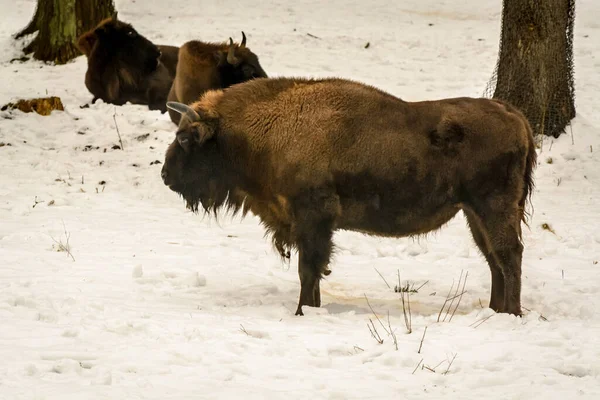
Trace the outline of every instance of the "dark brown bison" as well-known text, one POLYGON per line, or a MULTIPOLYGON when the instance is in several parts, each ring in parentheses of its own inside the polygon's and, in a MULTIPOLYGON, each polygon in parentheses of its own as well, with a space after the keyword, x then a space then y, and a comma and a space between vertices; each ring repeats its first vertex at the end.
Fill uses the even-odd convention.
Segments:
POLYGON ((419 235, 438 229, 463 209, 475 242, 489 264, 492 284, 490 306, 495 311, 521 315, 521 264, 522 260, 521 221, 525 222, 525 207, 533 188, 533 171, 537 158, 531 128, 522 113, 507 103, 490 99, 456 98, 433 101, 406 102, 378 89, 348 80, 334 79, 271 78, 254 80, 222 90, 210 91, 190 106, 170 102, 166 106, 183 114, 174 142, 168 148, 161 174, 164 184, 184 198, 189 209, 197 212, 199 207, 214 213, 223 209, 245 214, 249 211, 258 216, 272 237, 276 249, 297 248, 299 256, 300 295, 296 314, 302 315, 302 305, 320 307, 320 279, 326 273, 332 250, 332 233, 338 229, 388 237, 419 235))
POLYGON ((166 100, 175 75, 178 58, 179 48, 174 46, 157 46, 141 35, 129 24, 118 20, 116 14, 112 17, 103 20, 94 29, 83 34, 78 40, 78 48, 87 56, 88 66, 85 77, 85 85, 94 96, 92 103, 99 99, 112 104, 122 105, 129 101, 133 104, 139 104, 148 105, 151 110, 159 110, 166 113, 166 100))
MULTIPOLYGON (((190 104, 198 100, 205 91, 212 89, 226 88, 234 84, 243 82, 254 78, 267 77, 259 62, 258 57, 246 45, 246 37, 243 31, 241 44, 235 44, 230 37, 229 43, 212 43, 197 41, 190 41, 181 46, 176 76, 168 96, 168 101, 173 101, 190 104)), ((169 109, 170 118, 175 124, 179 124, 180 114, 169 109)))

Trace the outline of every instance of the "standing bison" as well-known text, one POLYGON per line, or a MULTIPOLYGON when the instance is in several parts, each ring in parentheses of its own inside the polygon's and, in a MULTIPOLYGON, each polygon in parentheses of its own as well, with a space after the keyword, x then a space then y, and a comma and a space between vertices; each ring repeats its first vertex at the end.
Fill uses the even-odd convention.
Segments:
MULTIPOLYGON (((258 58, 246 45, 246 36, 242 31, 242 42, 238 45, 230 38, 228 43, 208 43, 195 40, 187 42, 180 49, 176 76, 168 96, 168 100, 188 104, 195 102, 206 91, 212 89, 226 88, 234 84, 250 80, 254 78, 267 77, 259 62, 258 58)), ((170 118, 175 124, 179 124, 180 114, 169 109, 170 118)))
POLYGON ((434 101, 406 102, 373 87, 342 79, 271 78, 254 80, 222 90, 210 91, 190 106, 168 102, 167 107, 183 114, 174 142, 168 148, 161 174, 164 184, 184 198, 188 208, 196 212, 200 208, 212 212, 224 209, 245 214, 250 211, 260 218, 278 249, 294 247, 299 253, 300 295, 296 315, 302 315, 302 305, 320 307, 320 280, 328 271, 334 231, 340 229, 387 237, 399 237, 423 234, 438 229, 463 209, 475 242, 490 266, 492 283, 490 307, 498 312, 521 315, 521 264, 522 260, 521 221, 525 222, 525 205, 531 195, 536 154, 531 128, 522 113, 507 103, 488 99, 457 98, 434 101))
POLYGON ((99 23, 97 27, 81 36, 78 41, 78 47, 87 56, 88 66, 85 77, 85 85, 94 96, 93 103, 99 98, 108 103, 122 105, 129 101, 133 104, 139 104, 148 105, 151 110, 159 110, 163 113, 167 111, 166 105, 167 97, 175 75, 178 58, 179 48, 174 46, 157 46, 141 35, 129 24, 118 20, 116 15, 99 23))

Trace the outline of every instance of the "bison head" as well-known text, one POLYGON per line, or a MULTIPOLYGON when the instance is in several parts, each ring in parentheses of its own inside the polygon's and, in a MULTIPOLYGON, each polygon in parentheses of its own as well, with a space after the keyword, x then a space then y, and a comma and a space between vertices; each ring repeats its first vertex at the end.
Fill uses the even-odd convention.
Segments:
POLYGON ((146 73, 154 71, 157 67, 161 53, 158 47, 141 35, 129 24, 117 19, 116 12, 112 17, 101 21, 96 28, 91 31, 85 33, 79 38, 78 43, 80 49, 86 56, 90 57, 93 53, 101 54, 108 59, 117 60, 133 72, 137 72, 146 73))
POLYGON ((217 56, 218 66, 223 85, 223 87, 226 87, 256 78, 266 78, 267 74, 262 68, 259 62, 257 55, 252 52, 246 45, 246 36, 242 31, 242 41, 240 45, 234 44, 232 38, 229 38, 229 46, 226 50, 218 51, 217 56))
POLYGON ((164 164, 161 171, 161 176, 165 185, 175 192, 181 195, 187 202, 187 207, 193 211, 197 211, 200 203, 205 210, 219 206, 224 202, 227 192, 221 189, 225 181, 222 175, 224 170, 222 159, 219 155, 215 138, 216 126, 216 121, 201 111, 197 111, 185 104, 174 102, 168 102, 167 107, 182 114, 175 140, 171 143, 166 152, 164 164))

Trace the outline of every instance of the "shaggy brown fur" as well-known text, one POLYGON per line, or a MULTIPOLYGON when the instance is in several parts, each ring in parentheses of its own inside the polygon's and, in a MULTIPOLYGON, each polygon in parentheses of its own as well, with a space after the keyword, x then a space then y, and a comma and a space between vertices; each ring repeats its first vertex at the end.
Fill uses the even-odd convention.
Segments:
POLYGON ((78 46, 88 59, 88 67, 85 78, 86 87, 94 95, 93 104, 98 98, 108 103, 120 105, 128 103, 148 105, 150 109, 156 109, 166 113, 166 102, 168 93, 175 75, 179 48, 174 46, 156 46, 145 38, 137 33, 131 25, 118 20, 114 16, 100 22, 96 28, 83 34, 78 40, 78 46))
POLYGON ((342 79, 256 79, 224 90, 207 92, 181 122, 174 141, 167 150, 162 175, 165 184, 184 197, 189 208, 197 212, 200 203, 205 210, 216 212, 222 209, 249 211, 260 217, 277 248, 293 247, 299 251, 299 272, 301 288, 297 314, 302 314, 302 306, 320 306, 319 282, 330 260, 333 231, 340 229, 390 237, 426 234, 446 224, 460 209, 464 211, 475 242, 489 264, 492 280, 490 307, 496 311, 521 315, 521 224, 525 219, 525 205, 532 192, 536 155, 531 128, 522 113, 505 102, 490 99, 456 98, 432 101, 406 102, 373 87, 342 79))
MULTIPOLYGON (((176 101, 186 104, 190 104, 199 99, 204 92, 210 89, 226 88, 234 84, 261 77, 268 77, 259 62, 258 57, 247 47, 245 35, 242 31, 243 38, 241 44, 234 43, 230 37, 230 43, 213 43, 197 41, 189 41, 180 48, 180 61, 178 65, 176 76, 168 96, 168 101, 176 101)), ((175 124, 179 124, 180 114, 169 109, 170 118, 175 124)))

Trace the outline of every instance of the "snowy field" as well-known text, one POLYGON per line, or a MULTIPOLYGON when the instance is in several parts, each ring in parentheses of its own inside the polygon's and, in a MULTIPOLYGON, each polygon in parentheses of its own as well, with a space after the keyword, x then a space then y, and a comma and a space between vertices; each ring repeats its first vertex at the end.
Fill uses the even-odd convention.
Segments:
MULTIPOLYGON (((35 61, 10 63, 24 42, 15 43, 11 36, 27 24, 35 9, 35 0, 0 0, 0 105, 17 99, 59 95, 67 110, 47 116, 1 111, 0 117, 0 226, 0 399, 359 399, 600 399, 600 66, 600 2, 578 0, 574 43, 577 114, 567 135, 544 141, 535 174, 534 211, 530 229, 524 229, 523 318, 494 313, 489 308, 490 271, 475 247, 461 213, 441 231, 419 240, 374 238, 351 232, 337 232, 334 239, 338 247, 330 276, 321 283, 323 308, 304 308, 305 317, 294 317, 299 291, 295 253, 289 265, 280 261, 255 217, 214 220, 187 212, 181 199, 162 184, 159 174, 166 149, 176 131, 166 114, 131 105, 117 107, 99 102, 86 110, 79 107, 92 99, 84 85, 85 57, 63 66, 50 66, 35 61), (439 312, 451 286, 462 274, 468 274, 464 295, 453 317, 439 312), (394 292, 399 276, 419 291, 410 295, 412 333, 407 332, 400 295, 394 292), (379 345, 367 328, 371 318, 384 342, 379 345), (124 150, 111 149, 118 141, 115 119, 123 140, 124 150), (364 296, 385 324, 385 330, 375 319, 364 296), (72 257, 58 249, 68 238, 72 257), (398 344, 386 331, 391 326, 398 344)), ((242 29, 268 75, 333 76, 349 78, 375 85, 408 101, 460 96, 481 96, 493 71, 498 51, 501 5, 499 0, 322 1, 308 0, 260 2, 117 0, 118 15, 155 43, 180 45, 193 38, 219 42, 231 36, 239 42, 242 29)))

